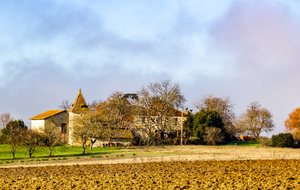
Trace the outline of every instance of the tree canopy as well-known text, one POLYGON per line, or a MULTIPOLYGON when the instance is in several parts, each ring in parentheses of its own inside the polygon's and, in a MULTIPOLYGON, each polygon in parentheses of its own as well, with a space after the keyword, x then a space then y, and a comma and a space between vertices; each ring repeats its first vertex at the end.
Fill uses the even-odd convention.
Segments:
POLYGON ((138 97, 138 100, 136 108, 136 114, 144 120, 143 125, 143 129, 147 134, 149 138, 147 144, 150 142, 150 138, 155 137, 155 133, 158 131, 168 131, 175 123, 171 117, 176 116, 176 109, 180 106, 186 101, 184 96, 181 91, 180 87, 178 83, 173 84, 168 80, 154 83, 149 83, 148 87, 144 87, 137 93, 138 97))
POLYGON ((227 132, 228 133, 232 136, 234 136, 236 132, 235 126, 234 126, 233 122, 235 118, 235 115, 233 111, 234 106, 233 105, 231 102, 230 97, 226 97, 222 98, 220 97, 216 97, 212 95, 206 95, 208 96, 203 96, 201 100, 197 100, 197 101, 195 104, 195 105, 200 111, 201 109, 208 110, 213 110, 219 113, 221 117, 225 128, 227 132))
POLYGON ((298 108, 294 109, 289 115, 288 118, 285 122, 285 127, 287 131, 296 135, 299 135, 300 133, 300 108, 298 108))
POLYGON ((248 107, 245 113, 244 113, 238 118, 237 123, 241 133, 248 133, 252 135, 255 139, 259 139, 262 132, 267 132, 267 133, 273 130, 274 126, 272 118, 272 114, 266 108, 262 108, 260 104, 257 102, 252 102, 248 107))
POLYGON ((200 139, 200 143, 204 144, 204 137, 205 131, 207 127, 211 127, 220 128, 223 132, 224 126, 224 125, 222 121, 222 118, 218 112, 213 110, 206 110, 202 109, 194 115, 193 122, 193 136, 201 138, 200 139))

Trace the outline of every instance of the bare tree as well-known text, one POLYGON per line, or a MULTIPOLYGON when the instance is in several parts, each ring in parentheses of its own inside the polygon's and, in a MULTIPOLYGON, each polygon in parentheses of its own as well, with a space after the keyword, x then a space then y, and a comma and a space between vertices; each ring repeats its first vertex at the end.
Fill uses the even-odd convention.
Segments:
POLYGON ((135 99, 130 97, 128 97, 121 92, 115 92, 110 95, 106 101, 100 101, 96 109, 99 115, 100 115, 100 119, 103 126, 104 131, 103 132, 104 135, 109 141, 120 132, 120 129, 124 129, 128 127, 129 123, 133 120, 133 107, 135 104, 135 99))
POLYGON ((96 141, 96 138, 101 137, 103 134, 103 130, 102 125, 100 121, 99 115, 97 112, 93 111, 88 111, 79 116, 74 119, 73 128, 73 132, 72 134, 75 140, 81 143, 83 148, 83 154, 85 154, 86 145, 88 140, 91 142, 90 149, 92 149, 93 145, 96 141))
POLYGON ((226 97, 222 98, 218 97, 214 97, 213 95, 208 95, 203 97, 201 98, 203 99, 197 101, 195 104, 195 105, 199 110, 203 109, 206 110, 210 110, 217 111, 220 115, 224 124, 224 127, 228 133, 232 136, 234 136, 236 133, 236 128, 234 124, 235 116, 234 112, 233 111, 234 106, 231 102, 230 97, 226 97))
POLYGON ((95 100, 93 101, 92 102, 88 104, 88 109, 89 107, 90 111, 95 111, 98 105, 98 101, 95 100))
POLYGON ((70 100, 63 100, 61 103, 61 105, 59 105, 59 108, 63 109, 68 111, 69 110, 72 108, 72 103, 71 105, 70 100))
POLYGON ((142 120, 144 132, 148 135, 148 139, 146 143, 150 143, 157 135, 155 134, 159 131, 167 131, 171 130, 175 123, 172 117, 174 116, 177 110, 175 108, 179 107, 185 100, 184 96, 181 92, 179 84, 173 84, 168 80, 154 83, 149 83, 146 89, 144 86, 138 93, 138 97, 137 114, 140 118, 142 120))
POLYGON ((237 121, 238 125, 242 132, 247 132, 253 135, 254 138, 258 140, 260 138, 260 134, 263 132, 271 132, 274 128, 274 126, 272 118, 272 114, 265 108, 261 108, 261 105, 257 102, 252 102, 248 107, 245 113, 240 116, 237 121))
POLYGON ((214 146, 222 143, 224 139, 224 134, 223 134, 221 129, 216 127, 207 127, 205 128, 204 137, 204 141, 205 141, 207 145, 214 145, 214 146))
POLYGON ((16 120, 8 123, 5 129, 4 128, 2 133, 5 133, 6 135, 6 140, 9 145, 10 143, 11 148, 12 149, 10 149, 13 156, 13 159, 15 159, 15 155, 17 147, 21 144, 22 140, 22 138, 21 138, 23 134, 27 129, 27 128, 22 120, 16 120))
POLYGON ((85 123, 83 119, 80 118, 82 117, 78 117, 78 118, 74 120, 73 127, 72 135, 75 141, 80 142, 82 144, 83 150, 83 154, 85 154, 85 150, 87 146, 87 144, 86 146, 89 137, 89 133, 88 130, 82 125, 85 125, 85 123))
POLYGON ((52 151, 54 150, 56 143, 58 143, 60 140, 61 136, 60 125, 54 118, 50 118, 46 123, 44 127, 39 129, 43 132, 44 142, 45 144, 48 148, 49 152, 49 156, 52 156, 52 151))
POLYGON ((29 130, 28 130, 24 133, 22 137, 22 141, 23 145, 25 145, 27 150, 29 154, 29 156, 31 159, 32 155, 36 149, 37 146, 41 143, 42 139, 42 137, 40 133, 31 129, 29 130))
POLYGON ((0 131, 3 127, 4 129, 9 122, 14 120, 12 116, 11 117, 10 113, 6 112, 7 113, 2 113, 0 116, 0 131))

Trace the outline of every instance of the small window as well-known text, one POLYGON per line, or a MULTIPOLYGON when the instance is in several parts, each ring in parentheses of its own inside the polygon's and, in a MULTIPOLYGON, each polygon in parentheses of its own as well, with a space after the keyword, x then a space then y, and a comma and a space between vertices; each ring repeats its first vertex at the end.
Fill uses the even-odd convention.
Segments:
POLYGON ((178 123, 178 118, 174 118, 174 122, 176 126, 178 123))
POLYGON ((67 133, 67 128, 65 123, 61 124, 61 133, 67 133))

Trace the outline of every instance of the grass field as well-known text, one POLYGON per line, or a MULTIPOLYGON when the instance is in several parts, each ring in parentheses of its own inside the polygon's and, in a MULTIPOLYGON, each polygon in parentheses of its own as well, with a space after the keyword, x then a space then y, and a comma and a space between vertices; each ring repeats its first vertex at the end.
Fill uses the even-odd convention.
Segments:
POLYGON ((225 143, 227 144, 221 145, 219 146, 240 146, 244 147, 255 146, 260 146, 260 142, 256 140, 250 141, 241 141, 235 140, 233 141, 225 143))
POLYGON ((78 158, 83 156, 96 157, 103 155, 108 156, 106 155, 114 154, 120 152, 120 147, 110 147, 106 148, 106 147, 102 148, 96 147, 91 150, 86 149, 86 154, 82 156, 82 147, 78 146, 72 146, 66 145, 62 146, 58 146, 53 150, 52 155, 51 157, 48 156, 49 152, 47 147, 36 147, 36 151, 33 154, 32 158, 29 158, 29 155, 27 150, 26 147, 22 146, 18 147, 16 153, 16 159, 12 159, 12 154, 10 151, 10 145, 6 145, 2 144, 0 146, 0 164, 4 164, 20 162, 20 161, 25 162, 43 161, 56 160, 68 160, 66 159, 75 157, 78 158))
MULTIPOLYGON (((83 154, 82 156, 82 148, 83 147, 79 146, 61 145, 63 146, 56 146, 52 153, 52 157, 65 157, 84 156, 83 154)), ((122 153, 124 149, 125 148, 117 147, 94 147, 92 150, 86 149, 86 153, 85 156, 102 155, 100 154, 104 155, 116 153, 122 153)), ((12 154, 10 150, 10 145, 2 144, 0 144, 0 161, 3 160, 8 160, 12 159, 12 154)), ((253 146, 259 146, 259 142, 257 141, 233 141, 231 142, 230 142, 220 146, 220 147, 225 146, 240 146, 244 147, 253 146)), ((33 158, 47 158, 49 154, 48 148, 46 147, 36 147, 36 149, 34 153, 33 154, 33 158)), ((28 151, 27 151, 25 146, 20 146, 17 148, 16 155, 16 159, 24 159, 29 158, 29 156, 28 151)), ((149 152, 149 147, 143 147, 145 148, 145 152, 149 152)), ((170 146, 157 146, 160 147, 172 147, 170 146)), ((137 147, 135 147, 134 147, 128 149, 133 149, 137 147)))

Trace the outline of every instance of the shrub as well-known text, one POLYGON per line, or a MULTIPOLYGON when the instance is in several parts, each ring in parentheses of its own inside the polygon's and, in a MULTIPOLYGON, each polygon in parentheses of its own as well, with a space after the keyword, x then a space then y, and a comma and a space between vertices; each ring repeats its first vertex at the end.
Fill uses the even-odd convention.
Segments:
POLYGON ((197 143, 201 144, 205 144, 207 141, 207 139, 203 139, 208 137, 209 138, 208 142, 214 144, 215 142, 210 142, 211 137, 207 136, 208 134, 206 133, 212 134, 211 131, 215 131, 212 133, 216 133, 216 129, 210 129, 206 130, 206 128, 211 127, 218 128, 222 131, 220 133, 218 129, 218 133, 223 134, 221 138, 223 139, 220 141, 227 140, 229 139, 227 138, 225 139, 226 135, 227 137, 228 135, 224 128, 224 123, 222 122, 222 118, 218 112, 210 110, 201 110, 195 114, 193 119, 193 123, 192 136, 194 137, 198 137, 200 142, 197 143))
POLYGON ((300 148, 300 135, 299 134, 295 134, 293 135, 294 141, 294 147, 296 148, 300 148))
POLYGON ((259 141, 260 145, 260 146, 265 147, 268 145, 269 139, 266 137, 261 137, 259 141))
POLYGON ((196 137, 191 137, 189 140, 189 144, 196 145, 198 145, 202 143, 202 140, 200 138, 196 137))
POLYGON ((294 140, 292 134, 288 133, 281 133, 277 135, 273 135, 272 138, 272 145, 275 147, 293 147, 294 143, 294 140))
POLYGON ((224 138, 224 136, 221 129, 220 128, 212 127, 207 127, 205 130, 204 137, 204 141, 205 141, 207 145, 214 145, 214 146, 222 143, 224 138))

